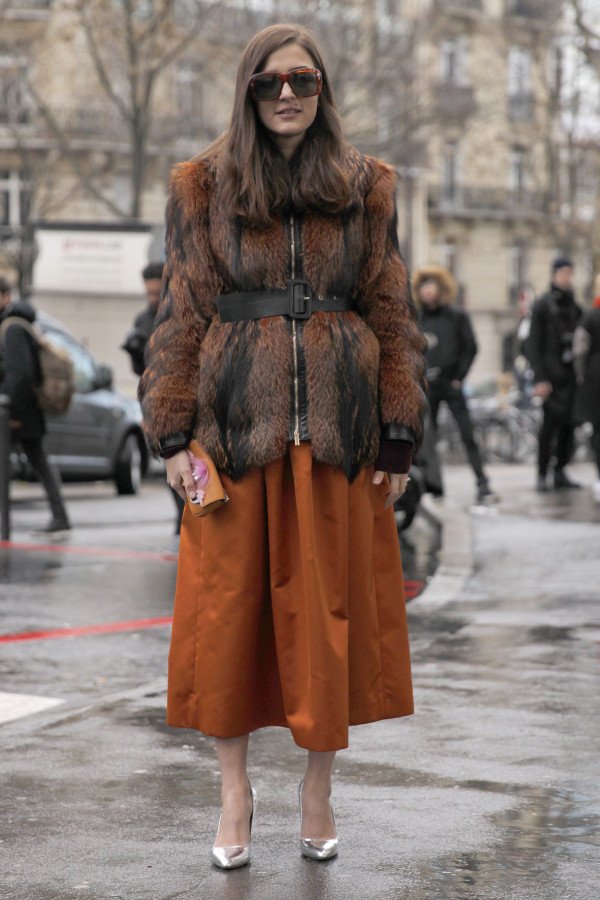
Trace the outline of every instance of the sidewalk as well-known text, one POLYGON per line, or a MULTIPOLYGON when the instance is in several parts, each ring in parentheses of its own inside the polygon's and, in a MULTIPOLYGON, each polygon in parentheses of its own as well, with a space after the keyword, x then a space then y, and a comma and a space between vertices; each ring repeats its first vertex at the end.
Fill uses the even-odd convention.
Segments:
POLYGON ((574 480, 583 485, 580 490, 537 492, 535 488, 536 472, 532 465, 497 465, 485 466, 491 485, 498 496, 498 501, 482 505, 475 504, 475 480, 469 465, 450 465, 443 468, 445 497, 436 499, 427 494, 423 500, 426 512, 441 524, 443 531, 442 547, 438 555, 439 563, 434 578, 426 589, 425 598, 431 604, 444 604, 460 592, 473 569, 473 529, 479 517, 512 516, 570 522, 600 523, 600 504, 594 503, 591 494, 591 486, 597 477, 596 467, 591 463, 579 463, 568 468, 574 480))
MULTIPOLYGON (((212 741, 193 732, 165 727, 164 713, 169 628, 163 626, 0 645, 1 689, 57 701, 51 708, 0 725, 0 774, 4 787, 0 828, 1 900, 109 900, 520 900, 596 900, 600 823, 598 743, 600 703, 597 687, 600 582, 598 512, 586 493, 535 495, 531 467, 491 467, 490 477, 502 500, 494 506, 469 508, 475 486, 465 466, 445 469, 447 497, 432 504, 446 525, 440 567, 423 594, 409 604, 416 716, 354 728, 349 748, 337 757, 333 799, 340 836, 340 857, 322 866, 299 857, 296 790, 305 758, 282 729, 265 729, 252 736, 249 771, 259 797, 253 836, 253 863, 245 870, 225 874, 210 867, 207 858, 219 812, 219 778, 212 741)), ((76 528, 67 542, 33 551, 0 549, 4 633, 170 616, 176 564, 163 550, 170 537, 174 506, 163 485, 149 483, 136 498, 116 498, 105 485, 66 487, 76 528)), ((29 486, 16 492, 14 540, 26 543, 46 509, 29 486)), ((591 484, 592 467, 575 466, 573 475, 591 484)))

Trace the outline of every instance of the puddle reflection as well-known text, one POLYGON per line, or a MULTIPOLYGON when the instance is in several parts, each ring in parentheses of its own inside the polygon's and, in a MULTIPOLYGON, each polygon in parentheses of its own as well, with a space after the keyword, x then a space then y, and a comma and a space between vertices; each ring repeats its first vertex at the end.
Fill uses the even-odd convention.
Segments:
POLYGON ((35 554, 31 553, 13 552, 8 549, 0 549, 0 584, 42 584, 51 581, 55 574, 62 569, 64 561, 59 554, 51 555, 35 554))
MULTIPOLYGON (((569 860, 597 860, 600 843, 600 802, 596 799, 565 791, 548 791, 541 789, 526 792, 528 802, 519 808, 506 811, 492 817, 492 821, 502 829, 502 839, 491 849, 477 853, 466 853, 442 859, 436 867, 429 867, 422 877, 432 879, 426 895, 427 900, 464 900, 484 896, 495 896, 496 891, 507 897, 506 891, 524 879, 532 880, 543 878, 545 886, 560 863, 569 860)), ((413 900, 425 900, 425 894, 418 892, 410 894, 413 900)))

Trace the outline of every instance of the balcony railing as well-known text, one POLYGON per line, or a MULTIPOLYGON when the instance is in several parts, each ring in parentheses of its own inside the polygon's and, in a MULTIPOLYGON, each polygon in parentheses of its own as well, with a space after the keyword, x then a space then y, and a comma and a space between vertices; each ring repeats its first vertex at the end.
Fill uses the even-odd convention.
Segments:
POLYGON ((439 7, 474 10, 482 10, 482 0, 437 0, 437 4, 439 7))
POLYGON ((531 93, 521 93, 508 96, 509 116, 513 121, 532 121, 534 116, 535 106, 535 96, 531 93))
POLYGON ((437 98, 438 114, 443 117, 452 118, 462 118, 474 114, 476 107, 474 90, 472 87, 443 82, 438 85, 437 92, 437 98))
POLYGON ((508 0, 507 7, 509 13, 528 18, 548 18, 552 13, 553 4, 548 2, 548 0, 508 0))
POLYGON ((499 188, 458 185, 452 188, 441 185, 429 188, 428 203, 430 210, 442 213, 473 215, 482 215, 489 213, 498 215, 540 213, 546 210, 547 198, 545 193, 538 191, 505 189, 499 188))

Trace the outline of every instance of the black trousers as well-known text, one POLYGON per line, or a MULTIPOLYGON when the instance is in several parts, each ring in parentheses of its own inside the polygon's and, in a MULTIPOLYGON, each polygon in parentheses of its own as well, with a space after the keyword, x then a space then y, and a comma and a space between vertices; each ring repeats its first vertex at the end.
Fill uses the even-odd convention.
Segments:
POLYGON ((176 507, 175 532, 176 535, 179 535, 181 530, 181 521, 184 509, 185 509, 185 501, 180 496, 174 489, 170 488, 176 507))
POLYGON ((554 453, 556 470, 562 470, 569 461, 573 451, 574 423, 563 413, 559 413, 549 404, 545 403, 543 409, 543 418, 539 433, 538 462, 538 472, 542 477, 546 477, 552 455, 554 453))
POLYGON ((479 483, 484 482, 486 478, 479 449, 475 439, 471 419, 462 389, 453 387, 452 384, 435 382, 430 385, 428 397, 433 423, 436 427, 440 403, 444 400, 457 425, 470 464, 479 483))
POLYGON ((594 429, 591 440, 592 448, 593 449, 595 462, 598 470, 598 476, 600 479, 600 424, 594 425, 594 429))
POLYGON ((61 483, 59 473, 49 461, 43 447, 42 438, 38 439, 18 439, 31 466, 44 488, 48 499, 53 519, 59 521, 68 522, 68 515, 62 497, 60 487, 61 483))

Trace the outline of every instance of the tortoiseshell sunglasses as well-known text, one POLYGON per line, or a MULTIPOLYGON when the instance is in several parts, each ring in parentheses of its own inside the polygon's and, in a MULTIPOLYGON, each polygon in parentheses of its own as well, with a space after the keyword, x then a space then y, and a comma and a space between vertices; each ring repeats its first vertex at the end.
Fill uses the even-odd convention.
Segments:
POLYGON ((257 100, 264 101, 278 99, 285 83, 289 83, 294 94, 299 97, 311 97, 317 95, 321 92, 322 84, 321 72, 315 68, 300 68, 286 74, 274 72, 265 72, 252 75, 249 85, 252 96, 257 100))

